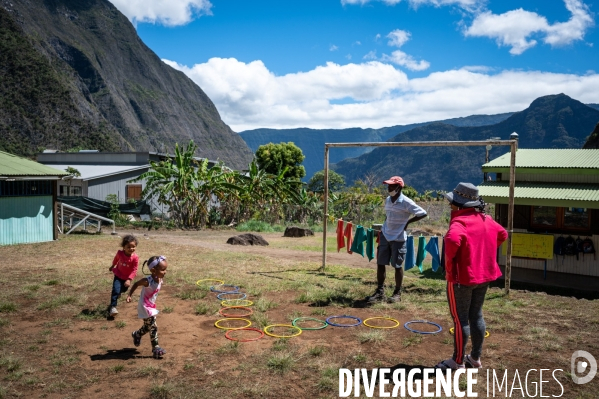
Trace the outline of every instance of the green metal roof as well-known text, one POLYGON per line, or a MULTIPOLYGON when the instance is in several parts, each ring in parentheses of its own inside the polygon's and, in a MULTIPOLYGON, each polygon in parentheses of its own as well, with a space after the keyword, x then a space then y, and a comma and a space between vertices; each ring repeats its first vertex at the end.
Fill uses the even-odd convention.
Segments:
MULTIPOLYGON (((516 173, 567 174, 599 174, 599 149, 518 149, 516 156, 516 173)), ((482 168, 483 172, 508 173, 510 164, 510 154, 509 152, 483 165, 482 168)))
POLYGON ((15 155, 0 151, 0 176, 12 177, 23 176, 64 176, 69 174, 67 172, 44 165, 34 161, 19 157, 15 155))
MULTIPOLYGON (((599 209, 599 184, 544 183, 516 182, 514 194, 514 201, 516 205, 528 205, 590 208, 599 209)), ((509 202, 509 182, 502 182, 485 182, 478 186, 480 195, 484 198, 485 202, 493 203, 506 204, 509 202)))

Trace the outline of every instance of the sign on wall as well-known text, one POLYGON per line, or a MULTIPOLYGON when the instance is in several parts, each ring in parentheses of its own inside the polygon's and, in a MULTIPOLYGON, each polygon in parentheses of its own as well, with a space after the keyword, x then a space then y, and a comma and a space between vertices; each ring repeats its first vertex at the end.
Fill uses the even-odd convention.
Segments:
MULTIPOLYGON (((512 238, 512 256, 517 257, 540 259, 553 259, 553 250, 554 236, 545 234, 513 233, 512 238)), ((507 242, 502 243, 502 254, 507 255, 507 242)))

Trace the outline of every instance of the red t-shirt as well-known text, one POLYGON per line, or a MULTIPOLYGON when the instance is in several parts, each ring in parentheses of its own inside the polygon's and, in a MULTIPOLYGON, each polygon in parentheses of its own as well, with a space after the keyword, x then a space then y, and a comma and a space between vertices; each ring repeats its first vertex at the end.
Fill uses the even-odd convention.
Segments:
POLYGON ((123 280, 132 280, 136 276, 138 267, 139 259, 138 255, 134 253, 130 256, 126 255, 123 250, 118 250, 111 265, 115 266, 112 270, 115 276, 123 280))

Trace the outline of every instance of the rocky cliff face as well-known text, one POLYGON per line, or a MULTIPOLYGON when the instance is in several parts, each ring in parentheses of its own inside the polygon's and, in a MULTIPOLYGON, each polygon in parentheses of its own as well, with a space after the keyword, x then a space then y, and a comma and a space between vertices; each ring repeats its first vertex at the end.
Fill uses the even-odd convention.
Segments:
POLYGON ((593 131, 587 139, 587 140, 583 148, 588 149, 599 149, 599 124, 598 122, 593 131))
POLYGON ((0 149, 28 156, 43 147, 65 150, 81 147, 109 150, 141 150, 172 151, 175 143, 185 144, 192 138, 199 147, 198 156, 224 160, 227 165, 238 168, 246 167, 252 155, 244 141, 223 122, 213 103, 200 88, 182 73, 166 65, 141 41, 131 23, 107 0, 0 0, 0 149))

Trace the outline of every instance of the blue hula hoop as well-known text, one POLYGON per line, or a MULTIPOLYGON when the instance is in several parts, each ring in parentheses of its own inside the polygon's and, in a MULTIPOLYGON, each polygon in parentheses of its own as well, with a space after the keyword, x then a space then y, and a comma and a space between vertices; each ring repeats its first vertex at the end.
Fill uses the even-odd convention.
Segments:
POLYGON ((240 298, 231 298, 234 299, 242 300, 247 298, 247 296, 245 293, 239 292, 231 292, 227 291, 229 292, 223 292, 217 295, 217 299, 222 300, 226 300, 229 298, 224 298, 220 297, 223 295, 228 295, 235 294, 244 295, 240 298))
POLYGON ((442 327, 439 324, 432 322, 424 320, 416 320, 414 321, 409 321, 404 324, 404 327, 408 330, 415 333, 424 334, 436 334, 442 331, 442 327), (423 323, 432 325, 437 327, 439 329, 436 331, 430 332, 422 331, 411 329, 411 328, 407 326, 412 323, 423 323))
POLYGON ((216 289, 216 286, 211 286, 210 289, 212 292, 225 293, 238 293, 240 287, 232 285, 223 284, 218 287, 231 287, 234 289, 225 291, 216 289))
POLYGON ((362 320, 357 317, 347 315, 344 315, 340 316, 331 316, 326 319, 327 324, 337 327, 352 327, 356 326, 361 325, 362 321, 362 320), (330 321, 332 319, 338 319, 340 318, 344 318, 356 320, 356 324, 337 324, 330 321))

